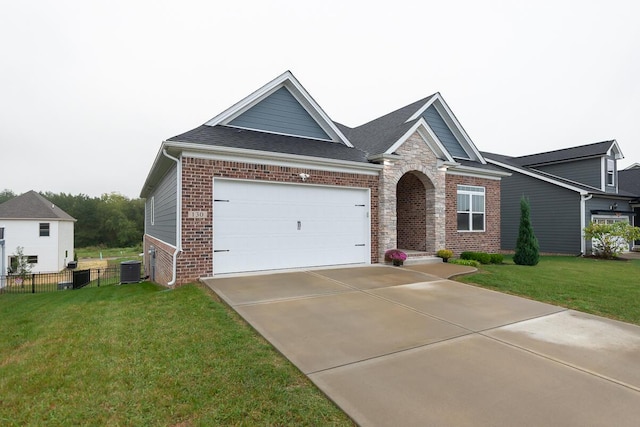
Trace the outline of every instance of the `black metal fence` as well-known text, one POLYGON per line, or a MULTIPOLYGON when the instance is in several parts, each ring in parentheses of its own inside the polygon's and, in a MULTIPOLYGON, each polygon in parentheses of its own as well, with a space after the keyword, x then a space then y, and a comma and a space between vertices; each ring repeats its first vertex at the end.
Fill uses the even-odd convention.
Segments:
POLYGON ((24 277, 16 275, 0 276, 0 293, 38 293, 78 289, 85 287, 97 287, 118 284, 121 282, 120 275, 121 270, 119 266, 111 266, 106 268, 77 270, 65 270, 58 273, 31 273, 24 276, 24 277))

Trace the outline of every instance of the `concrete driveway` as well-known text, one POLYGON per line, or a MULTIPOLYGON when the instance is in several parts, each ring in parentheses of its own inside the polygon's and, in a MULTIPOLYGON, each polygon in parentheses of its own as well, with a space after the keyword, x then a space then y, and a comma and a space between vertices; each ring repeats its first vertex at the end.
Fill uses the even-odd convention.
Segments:
POLYGON ((206 279, 205 283, 304 373, 357 423, 363 426, 433 425, 478 426, 547 425, 570 426, 637 426, 640 418, 640 327, 455 282, 445 278, 469 271, 468 267, 440 263, 417 265, 400 268, 380 265, 206 279))

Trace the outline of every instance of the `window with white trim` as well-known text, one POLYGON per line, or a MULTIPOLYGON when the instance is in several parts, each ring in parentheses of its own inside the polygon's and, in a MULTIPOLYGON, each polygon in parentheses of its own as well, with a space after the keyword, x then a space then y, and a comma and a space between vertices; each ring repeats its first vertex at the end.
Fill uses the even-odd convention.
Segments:
POLYGON ((606 182, 608 186, 614 186, 615 184, 615 161, 611 159, 607 159, 607 169, 606 182))
POLYGON ((485 231, 485 188, 476 186, 458 185, 457 188, 457 231, 485 231))
POLYGON ((49 237, 50 235, 50 223, 39 223, 39 236, 42 237, 49 237))

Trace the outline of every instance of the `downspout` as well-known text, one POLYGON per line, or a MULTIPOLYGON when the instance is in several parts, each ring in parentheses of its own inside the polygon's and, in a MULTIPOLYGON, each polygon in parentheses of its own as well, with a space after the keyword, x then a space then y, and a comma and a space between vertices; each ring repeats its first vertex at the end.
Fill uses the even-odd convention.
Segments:
POLYGON ((6 275, 5 260, 5 240, 2 238, 0 238, 0 257, 1 255, 0 264, 0 289, 4 288, 5 286, 6 275))
POLYGON ((581 254, 582 256, 586 255, 586 244, 584 230, 586 226, 586 202, 592 198, 594 194, 580 194, 580 211, 581 219, 580 217, 581 231, 581 254))
POLYGON ((165 148, 163 148, 162 153, 168 158, 176 162, 177 168, 177 184, 176 190, 177 194, 176 209, 176 248, 173 255, 173 263, 172 270, 173 278, 166 286, 174 286, 177 280, 177 258, 182 250, 181 238, 182 216, 182 188, 181 181, 182 169, 181 160, 168 154, 165 148))

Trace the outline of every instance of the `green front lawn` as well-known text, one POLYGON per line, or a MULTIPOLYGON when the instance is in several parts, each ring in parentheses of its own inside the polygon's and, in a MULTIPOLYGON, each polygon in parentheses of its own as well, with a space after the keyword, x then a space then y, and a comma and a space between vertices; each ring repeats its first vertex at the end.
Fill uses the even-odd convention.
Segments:
POLYGON ((505 265, 482 265, 478 273, 460 277, 456 280, 478 285, 503 292, 527 297, 532 299, 640 325, 640 260, 621 261, 617 260, 604 260, 575 257, 562 257, 542 256, 537 267, 515 265, 510 257, 505 257, 505 265))
POLYGON ((170 290, 146 283, 31 295, 0 294, 0 425, 112 425, 180 425, 353 425, 348 417, 334 405, 301 373, 240 319, 236 314, 206 290, 194 284, 170 290))

